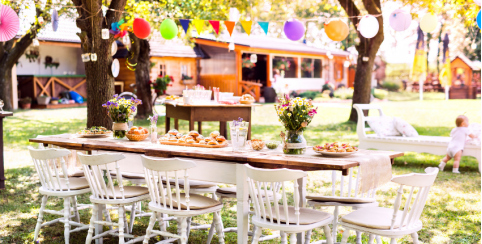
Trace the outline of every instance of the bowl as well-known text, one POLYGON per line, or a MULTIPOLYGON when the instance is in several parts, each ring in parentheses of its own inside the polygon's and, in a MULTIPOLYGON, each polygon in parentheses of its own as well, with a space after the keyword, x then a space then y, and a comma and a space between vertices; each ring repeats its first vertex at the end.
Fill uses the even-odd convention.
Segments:
POLYGON ((271 150, 276 150, 281 143, 280 141, 267 141, 266 143, 266 147, 271 150))
POLYGON ((256 151, 260 151, 260 150, 264 149, 265 145, 265 142, 263 140, 257 139, 253 139, 248 142, 248 143, 252 149, 256 151))
POLYGON ((139 134, 141 135, 133 134, 126 134, 126 137, 131 141, 142 141, 146 139, 147 137, 148 139, 149 134, 139 134))

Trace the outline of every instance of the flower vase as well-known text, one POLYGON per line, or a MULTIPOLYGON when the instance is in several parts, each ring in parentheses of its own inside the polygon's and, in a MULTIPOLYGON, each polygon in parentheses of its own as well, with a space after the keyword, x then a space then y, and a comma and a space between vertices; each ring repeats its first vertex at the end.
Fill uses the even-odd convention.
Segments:
POLYGON ((153 144, 157 144, 157 125, 155 124, 151 124, 149 128, 151 140, 152 145, 153 144))
POLYGON ((125 122, 114 122, 113 125, 113 135, 115 139, 120 139, 124 138, 128 129, 128 124, 125 122))
POLYGON ((304 154, 306 151, 307 144, 306 140, 303 135, 303 131, 289 130, 287 131, 286 132, 285 139, 283 147, 283 152, 286 154, 299 154, 297 155, 304 154))

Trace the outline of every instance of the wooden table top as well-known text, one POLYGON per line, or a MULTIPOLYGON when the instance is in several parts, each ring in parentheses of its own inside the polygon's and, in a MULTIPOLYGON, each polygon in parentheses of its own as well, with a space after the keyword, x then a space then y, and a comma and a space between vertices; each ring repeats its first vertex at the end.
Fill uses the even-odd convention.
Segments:
MULTIPOLYGON (((320 155, 311 156, 299 155, 286 155, 281 152, 273 151, 267 149, 260 151, 251 151, 243 153, 237 153, 233 152, 231 147, 217 149, 213 149, 163 145, 157 144, 152 144, 146 140, 142 142, 134 142, 123 139, 118 140, 111 138, 103 138, 95 139, 79 138, 74 135, 65 134, 61 135, 29 139, 30 142, 38 143, 49 144, 69 149, 86 151, 99 150, 126 152, 144 154, 148 156, 167 157, 185 157, 208 160, 227 161, 235 163, 248 163, 253 166, 264 168, 288 168, 308 171, 323 170, 339 170, 348 175, 348 170, 353 167, 359 166, 358 162, 349 159, 324 157, 320 155)), ((392 159, 405 155, 401 152, 383 151, 370 151, 371 154, 385 154, 392 159)), ((311 148, 306 150, 312 150, 311 148)))
POLYGON ((255 103, 249 104, 235 104, 231 105, 223 104, 195 104, 185 105, 182 103, 175 104, 175 105, 169 102, 165 102, 165 105, 177 106, 182 107, 252 107, 263 106, 260 104, 255 103))
POLYGON ((9 116, 13 116, 13 112, 8 112, 2 111, 4 112, 0 111, 0 118, 3 118, 9 116))

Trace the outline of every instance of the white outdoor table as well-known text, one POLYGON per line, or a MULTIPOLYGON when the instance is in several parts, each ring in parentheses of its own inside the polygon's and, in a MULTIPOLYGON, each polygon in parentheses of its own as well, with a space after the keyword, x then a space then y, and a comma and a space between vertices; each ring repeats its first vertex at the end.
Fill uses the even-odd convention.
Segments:
MULTIPOLYGON (((245 153, 234 153, 230 147, 217 149, 200 148, 152 144, 147 141, 139 142, 133 142, 126 139, 101 138, 97 139, 78 138, 74 135, 66 134, 46 137, 29 139, 30 142, 39 143, 75 150, 86 151, 93 154, 105 151, 122 152, 127 158, 119 162, 122 172, 144 173, 140 158, 140 155, 159 157, 179 157, 195 161, 197 165, 196 169, 188 171, 190 179, 229 184, 235 184, 237 188, 237 210, 238 244, 246 244, 248 239, 248 213, 249 209, 247 184, 244 163, 260 168, 286 168, 307 171, 330 170, 338 170, 347 176, 350 168, 359 166, 358 162, 337 158, 332 159, 322 158, 285 155, 280 151, 276 152, 266 150, 260 151, 252 151, 245 153)), ((298 180, 300 191, 300 206, 304 206, 306 193, 306 177, 298 180)), ((385 154, 392 159, 404 155, 400 152, 376 151, 380 154, 385 154)), ((298 234, 298 243, 304 243, 304 235, 298 234)), ((103 211, 99 210, 100 217, 103 211)), ((97 243, 103 243, 100 239, 97 243)))

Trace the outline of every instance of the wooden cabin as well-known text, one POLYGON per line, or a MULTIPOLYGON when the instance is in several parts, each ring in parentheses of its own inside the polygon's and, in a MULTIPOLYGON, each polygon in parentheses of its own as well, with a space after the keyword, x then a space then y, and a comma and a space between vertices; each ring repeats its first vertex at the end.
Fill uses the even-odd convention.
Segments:
POLYGON ((302 43, 275 38, 234 33, 230 49, 230 43, 207 38, 194 38, 194 42, 201 48, 205 56, 200 62, 200 68, 199 83, 206 87, 219 87, 221 92, 231 92, 238 96, 247 93, 252 94, 258 102, 265 95, 265 102, 274 102, 273 92, 274 72, 280 73, 282 86, 288 87, 289 91, 321 91, 324 82, 330 82, 336 86, 340 84, 348 86, 348 67, 344 67, 345 61, 349 61, 350 53, 342 50, 329 50, 312 47, 302 43), (251 62, 251 57, 255 55, 256 63, 251 62))
POLYGON ((451 62, 452 76, 452 85, 449 91, 449 99, 475 99, 480 91, 481 83, 480 76, 480 70, 481 72, 480 61, 477 66, 476 62, 472 61, 462 54, 458 54, 451 62))

